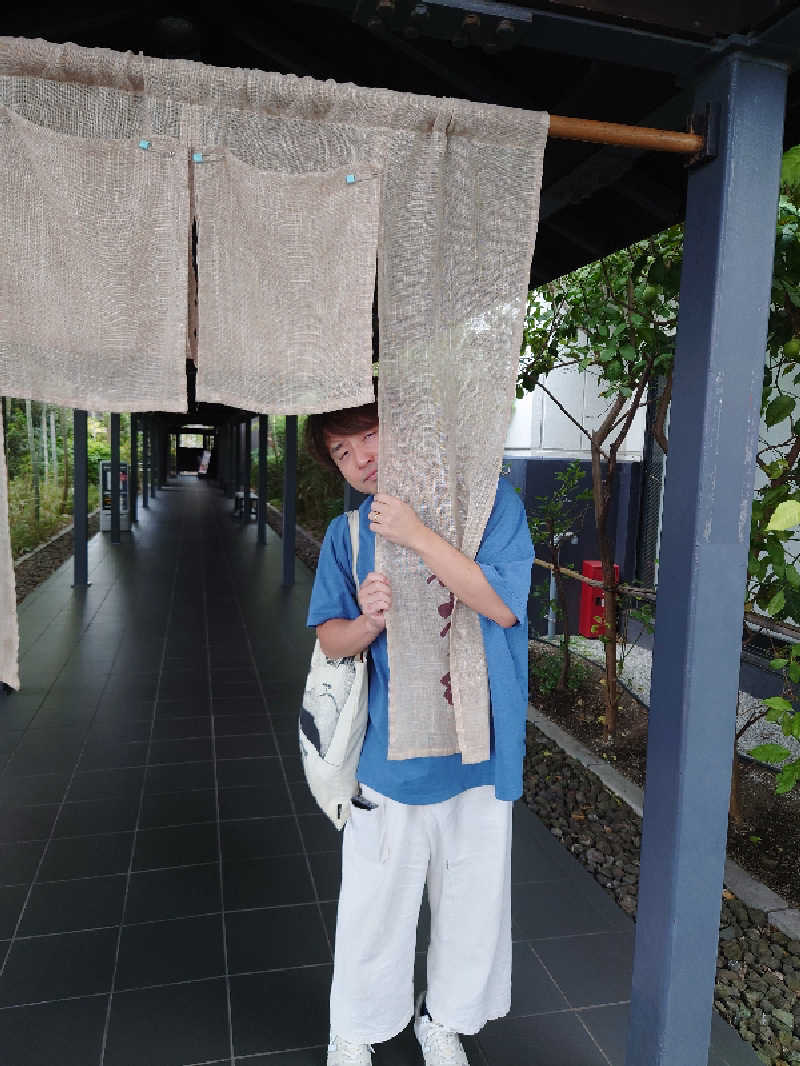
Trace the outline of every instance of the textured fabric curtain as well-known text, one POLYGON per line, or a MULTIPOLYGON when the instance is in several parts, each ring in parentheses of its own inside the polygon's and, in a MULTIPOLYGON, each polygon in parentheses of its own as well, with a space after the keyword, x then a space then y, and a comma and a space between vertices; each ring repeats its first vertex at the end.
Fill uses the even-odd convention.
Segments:
MULTIPOLYGON (((155 145, 183 144, 198 236, 197 397, 257 410, 303 412, 355 405, 371 399, 369 343, 376 251, 378 262, 380 337, 380 489, 411 502, 424 521, 469 556, 475 555, 492 506, 511 409, 538 209, 542 158, 548 126, 547 115, 273 74, 9 39, 0 42, 0 101, 29 121, 76 136, 121 139, 148 136, 155 145)), ((488 684, 479 620, 474 611, 454 603, 413 554, 378 540, 377 565, 391 579, 395 606, 388 627, 390 668, 390 758, 458 752, 470 763, 489 754, 488 684)))

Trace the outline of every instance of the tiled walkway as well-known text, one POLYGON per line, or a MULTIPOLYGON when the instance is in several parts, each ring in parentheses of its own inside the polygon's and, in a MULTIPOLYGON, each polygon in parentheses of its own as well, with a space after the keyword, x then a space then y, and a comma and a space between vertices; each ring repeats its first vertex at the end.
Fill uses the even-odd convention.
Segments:
MULTIPOLYGON (((254 526, 244 529, 230 518, 231 505, 212 484, 181 478, 159 494, 133 534, 113 549, 102 534, 90 541, 90 589, 71 590, 71 566, 63 567, 21 605, 23 690, 0 698, 0 1058, 1 1066, 176 1066, 247 1063, 251 1066, 316 1066, 323 1062, 339 867, 339 838, 313 805, 303 783, 295 735, 297 704, 313 640, 304 625, 311 577, 299 564, 295 588, 280 590, 280 543, 272 533, 266 550, 256 545, 254 526)), ((514 998, 512 1015, 465 1042, 473 1066, 622 1066, 633 935, 629 919, 523 806, 517 807, 514 850, 514 998)), ((713 1066, 749 1066, 757 1060, 733 1032, 715 1018, 713 1066)), ((375 1052, 377 1066, 421 1063, 410 1029, 375 1052)), ((418 981, 424 973, 424 954, 418 954, 418 981)), ((424 915, 418 947, 424 947, 424 915)))

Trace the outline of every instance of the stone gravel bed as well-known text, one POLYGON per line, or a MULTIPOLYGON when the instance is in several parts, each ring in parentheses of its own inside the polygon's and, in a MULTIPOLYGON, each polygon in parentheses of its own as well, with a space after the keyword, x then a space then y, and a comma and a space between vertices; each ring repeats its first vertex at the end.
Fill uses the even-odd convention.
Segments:
MULTIPOLYGON (((641 819, 594 774, 564 752, 530 723, 524 771, 524 798, 529 807, 629 915, 635 916, 638 891, 641 819)), ((748 906, 726 890, 722 900, 714 1007, 754 1049, 761 1061, 772 1066, 788 1066, 800 1062, 800 940, 793 940, 768 924, 765 911, 748 906)))

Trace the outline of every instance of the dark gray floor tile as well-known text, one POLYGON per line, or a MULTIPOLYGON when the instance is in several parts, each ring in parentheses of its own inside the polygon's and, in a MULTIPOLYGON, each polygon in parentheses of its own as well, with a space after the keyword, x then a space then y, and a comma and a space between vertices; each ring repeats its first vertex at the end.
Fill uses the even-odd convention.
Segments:
POLYGON ((104 929, 86 932, 79 932, 17 940, 12 944, 0 982, 0 1005, 6 1006, 110 992, 117 938, 117 929, 104 929))
POLYGON ((627 1003, 579 1011, 579 1016, 613 1066, 625 1066, 627 1032, 630 1007, 627 1003))
POLYGON ((221 715, 215 718, 214 729, 217 738, 267 733, 271 733, 270 721, 265 712, 257 714, 243 715, 221 715))
POLYGON ((92 1066, 100 1061, 103 1034, 106 1017, 108 996, 100 996, 0 1010, 0 1046, 3 1050, 3 1057, 8 1066, 43 1066, 56 1063, 60 1066, 92 1066))
POLYGON ((534 954, 528 942, 518 941, 513 944, 512 979, 512 1001, 511 1012, 512 1016, 535 1014, 567 1009, 570 1005, 549 975, 546 969, 534 954))
POLYGON ((85 748, 79 764, 78 772, 83 773, 93 770, 143 766, 146 761, 148 745, 144 742, 117 743, 101 744, 94 741, 85 748))
POLYGON ((247 1055, 327 1044, 329 1033, 329 997, 332 966, 322 965, 266 974, 235 976, 230 981, 234 1050, 237 1055, 247 1055), (269 1004, 271 1009, 265 1010, 265 1004, 269 1004))
MULTIPOLYGON (((277 749, 272 736, 265 733, 234 736, 223 736, 217 735, 215 742, 215 753, 218 760, 264 757, 276 755, 277 749)), ((214 721, 224 721, 224 717, 214 721)))
POLYGON ((18 919, 25 901, 28 889, 27 885, 21 884, 7 887, 0 885, 0 939, 4 940, 14 935, 18 919))
POLYGON ((211 728, 211 716, 174 717, 166 717, 156 719, 153 730, 153 740, 169 740, 189 738, 206 737, 210 736, 211 728))
POLYGON ((154 766, 163 764, 200 763, 210 760, 212 756, 212 745, 210 737, 200 737, 192 739, 181 739, 153 741, 150 746, 149 757, 149 765, 154 766))
POLYGON ((212 699, 212 711, 215 717, 231 715, 236 716, 263 715, 266 709, 261 699, 256 697, 240 698, 229 698, 212 699))
POLYGON ((248 860, 271 856, 301 853, 302 849, 300 838, 293 818, 285 817, 262 819, 251 819, 221 823, 223 861, 230 862, 248 860))
POLYGON ((0 779, 0 806, 22 806, 34 804, 45 804, 60 803, 70 779, 69 774, 46 774, 26 777, 6 778, 0 779))
POLYGON ((258 787, 222 788, 219 795, 220 813, 221 820, 226 820, 257 817, 266 817, 291 814, 291 805, 286 787, 281 780, 274 780, 258 787))
POLYGON ((119 924, 122 919, 122 903, 125 893, 125 874, 117 874, 110 877, 93 877, 70 881, 55 881, 34 885, 27 903, 19 932, 19 936, 35 936, 51 933, 67 933, 119 924))
POLYGON ((313 852, 334 851, 341 850, 342 842, 342 833, 336 829, 326 815, 316 814, 300 816, 298 820, 301 834, 306 852, 313 852))
POLYGON ((494 1066, 550 1066, 609 1066, 606 1060, 573 1012, 522 1018, 508 1018, 488 1024, 478 1035, 477 1039, 488 1062, 494 1066))
POLYGON ((299 754, 295 756, 283 755, 282 760, 283 765, 287 778, 288 782, 301 782, 305 783, 305 773, 303 768, 301 756, 299 754))
POLYGON ((211 709, 207 701, 199 702, 192 699, 172 699, 170 700, 159 700, 156 705, 155 715, 158 722, 171 718, 200 717, 206 717, 210 719, 211 709))
POLYGON ((236 787, 260 786, 267 784, 271 781, 282 780, 279 760, 274 756, 264 758, 243 758, 223 760, 217 763, 217 778, 220 788, 236 787))
POLYGON ((214 763, 210 762, 170 764, 148 767, 144 782, 144 791, 145 795, 195 789, 209 789, 214 787, 214 763))
POLYGON ((120 945, 116 977, 116 989, 123 990, 154 985, 206 979, 225 975, 222 915, 218 914, 146 923, 123 928, 120 945))
POLYGON ((224 980, 207 980, 163 987, 116 993, 113 998, 104 1066, 178 1066, 189 1063, 203 1063, 229 1057, 229 1038, 226 990, 224 980))
POLYGON ((251 861, 224 863, 223 868, 224 897, 226 911, 310 902, 314 899, 313 889, 305 855, 286 855, 273 858, 264 858, 251 861))
POLYGON ((338 900, 339 891, 341 883, 341 851, 334 852, 316 853, 309 855, 309 860, 318 895, 321 900, 338 900))
POLYGON ((233 974, 295 967, 330 962, 331 955, 321 918, 315 904, 231 912, 226 914, 226 924, 229 972, 233 974))
POLYGON ((141 791, 145 770, 142 766, 133 768, 120 768, 109 770, 99 770, 76 774, 67 795, 67 800, 72 802, 133 796, 138 798, 141 791))
POLYGON ((290 782, 289 787, 295 807, 296 814, 320 814, 320 809, 304 778, 303 780, 290 782))
POLYGON ((177 826, 205 822, 215 822, 217 816, 215 791, 210 789, 148 795, 143 798, 140 827, 142 829, 166 826, 177 826))
POLYGON ((49 804, 11 808, 7 807, 0 809, 0 843, 12 843, 33 840, 47 840, 59 809, 58 805, 49 804))
POLYGON ((89 745, 107 746, 113 743, 147 742, 150 735, 151 723, 149 718, 115 718, 103 717, 96 720, 87 733, 87 741, 89 745))
POLYGON ((214 913, 221 910, 221 900, 218 862, 202 865, 150 871, 142 873, 133 873, 130 879, 125 916, 126 924, 183 917, 200 914, 214 913))
POLYGON ((519 939, 535 939, 607 931, 614 927, 612 920, 606 915, 601 916, 589 901, 594 894, 586 890, 596 887, 588 878, 585 883, 569 880, 559 881, 555 892, 551 883, 525 883, 512 885, 512 918, 515 937, 519 939))
POLYGON ((326 1046, 320 1046, 303 1049, 265 1055, 249 1056, 245 1058, 235 1058, 236 1066, 318 1066, 325 1061, 326 1046))
POLYGON ((633 950, 633 933, 612 932, 532 941, 534 950, 574 1008, 619 1002, 630 998, 633 950))
POLYGON ((213 822, 179 827, 142 830, 137 833, 133 867, 136 870, 201 864, 214 861, 218 855, 217 827, 213 822))
POLYGON ((8 885, 22 883, 29 883, 33 877, 45 846, 44 840, 35 842, 0 845, 0 884, 8 885))
POLYGON ((54 832, 55 838, 132 830, 136 825, 140 798, 132 791, 126 796, 65 803, 55 825, 54 832))
POLYGON ((39 881, 49 881, 124 873, 128 870, 134 834, 130 832, 58 839, 50 840, 38 876, 39 881))

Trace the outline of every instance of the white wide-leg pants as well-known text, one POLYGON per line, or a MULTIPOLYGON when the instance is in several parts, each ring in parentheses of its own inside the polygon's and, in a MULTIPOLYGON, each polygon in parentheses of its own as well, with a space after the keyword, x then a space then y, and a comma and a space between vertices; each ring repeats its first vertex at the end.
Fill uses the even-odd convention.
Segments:
POLYGON ((437 1022, 462 1034, 475 1034, 487 1021, 507 1014, 511 1005, 511 802, 496 800, 493 786, 473 788, 446 801, 427 805, 404 805, 363 786, 364 799, 377 805, 371 811, 354 807, 343 834, 342 881, 338 906, 333 983, 331 993, 331 1033, 357 1043, 380 1043, 403 1031, 413 1013, 413 977, 416 929, 424 885, 427 881, 431 915, 431 936, 427 959, 427 1010, 437 1022))

